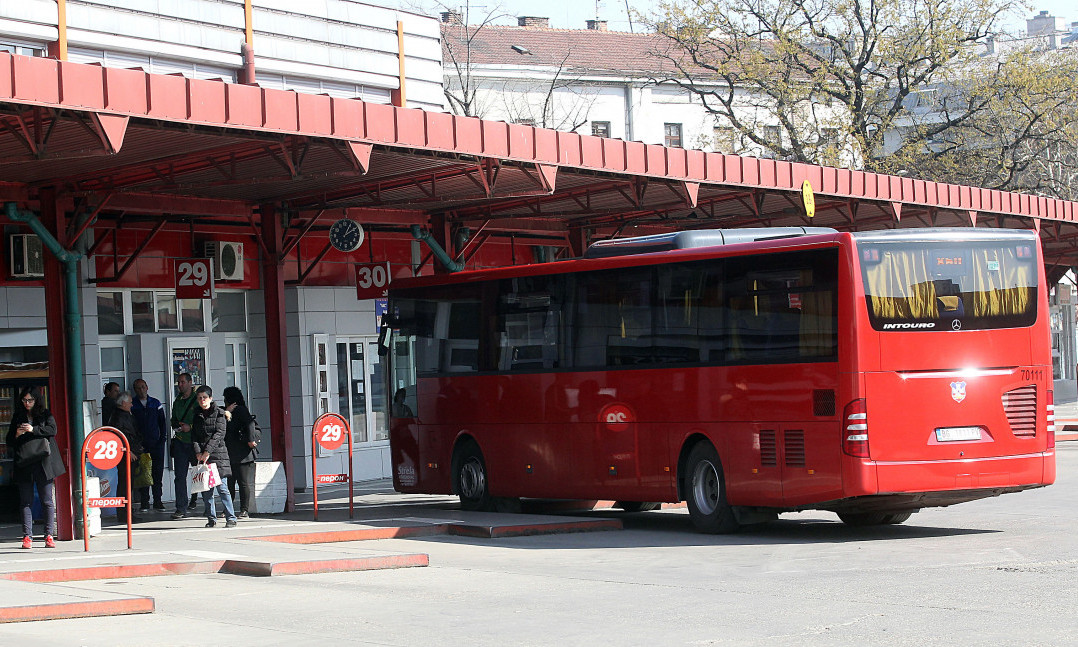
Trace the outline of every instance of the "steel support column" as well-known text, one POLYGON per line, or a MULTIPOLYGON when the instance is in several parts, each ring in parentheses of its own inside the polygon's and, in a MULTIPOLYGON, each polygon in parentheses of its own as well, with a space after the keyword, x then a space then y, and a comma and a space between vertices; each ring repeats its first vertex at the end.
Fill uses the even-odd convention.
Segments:
MULTIPOLYGON (((68 413, 70 401, 82 402, 81 394, 69 393, 68 366, 68 352, 82 352, 82 348, 70 349, 66 335, 64 265, 53 253, 45 253, 44 258, 44 281, 49 370, 49 408, 54 414, 58 429, 56 440, 67 472, 54 480, 58 538, 62 540, 74 540, 75 512, 81 510, 81 505, 73 504, 74 498, 81 496, 81 478, 72 479, 79 464, 77 449, 72 450, 73 424, 81 424, 81 419, 76 422, 68 413)), ((57 204, 54 189, 44 189, 40 191, 41 221, 56 237, 61 246, 67 248, 65 214, 63 208, 57 204)))
POLYGON ((263 256, 262 267, 262 288, 264 293, 267 358, 268 387, 271 427, 273 431, 273 460, 283 462, 286 480, 286 513, 295 510, 294 483, 294 462, 290 405, 289 364, 288 358, 284 284, 283 232, 279 214, 273 205, 262 205, 260 209, 261 215, 261 233, 264 244, 269 253, 263 256))

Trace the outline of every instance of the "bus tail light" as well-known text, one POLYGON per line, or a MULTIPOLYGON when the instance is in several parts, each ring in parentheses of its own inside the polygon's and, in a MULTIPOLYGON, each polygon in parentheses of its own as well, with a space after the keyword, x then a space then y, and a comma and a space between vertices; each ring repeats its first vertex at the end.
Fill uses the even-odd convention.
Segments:
POLYGON ((1056 441, 1055 412, 1054 403, 1054 391, 1048 389, 1047 394, 1047 449, 1054 449, 1056 441))
POLYGON ((856 399, 845 406, 843 417, 843 440, 842 447, 844 453, 852 457, 869 458, 867 404, 865 399, 856 399))

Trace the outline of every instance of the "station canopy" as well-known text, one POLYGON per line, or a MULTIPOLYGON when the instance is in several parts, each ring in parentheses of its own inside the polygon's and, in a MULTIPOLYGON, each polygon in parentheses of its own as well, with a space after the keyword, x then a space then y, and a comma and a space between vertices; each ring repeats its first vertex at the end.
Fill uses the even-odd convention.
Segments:
POLYGON ((594 239, 686 229, 805 225, 861 230, 901 227, 966 226, 1036 229, 1042 236, 1049 276, 1058 276, 1078 261, 1078 204, 1055 199, 834 168, 665 147, 317 95, 0 53, 0 198, 32 207, 46 189, 105 222, 131 215, 185 217, 199 225, 256 228, 267 206, 295 216, 287 221, 298 233, 324 233, 336 213, 354 218, 373 231, 407 232, 411 225, 463 228, 480 244, 492 237, 523 237, 558 248, 559 256, 577 255, 594 239), (815 215, 808 219, 801 197, 805 180, 815 193, 815 215))

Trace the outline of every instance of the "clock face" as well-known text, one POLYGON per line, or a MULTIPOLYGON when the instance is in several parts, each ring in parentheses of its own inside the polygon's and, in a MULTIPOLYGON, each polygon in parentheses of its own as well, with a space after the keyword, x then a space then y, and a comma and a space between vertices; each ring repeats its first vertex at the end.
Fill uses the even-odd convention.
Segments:
POLYGON ((352 252, 359 248, 362 244, 364 238, 364 234, 360 225, 355 221, 348 219, 339 219, 331 227, 329 233, 329 239, 332 246, 336 249, 343 252, 352 252))

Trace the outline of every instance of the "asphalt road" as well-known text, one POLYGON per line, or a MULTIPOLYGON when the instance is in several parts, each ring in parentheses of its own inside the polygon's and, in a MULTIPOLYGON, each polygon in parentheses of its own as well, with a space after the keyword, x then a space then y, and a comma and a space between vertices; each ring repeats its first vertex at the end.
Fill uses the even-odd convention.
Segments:
POLYGON ((1059 480, 1052 487, 915 514, 905 525, 866 529, 847 528, 828 513, 800 513, 730 537, 695 534, 683 510, 622 515, 627 530, 495 540, 452 537, 368 542, 370 547, 430 554, 429 568, 267 578, 195 575, 67 584, 73 588, 154 596, 158 611, 150 615, 0 625, 0 643, 26 645, 559 645, 1078 645, 1078 560, 1075 515, 1078 498, 1078 441, 1059 445, 1059 480))

